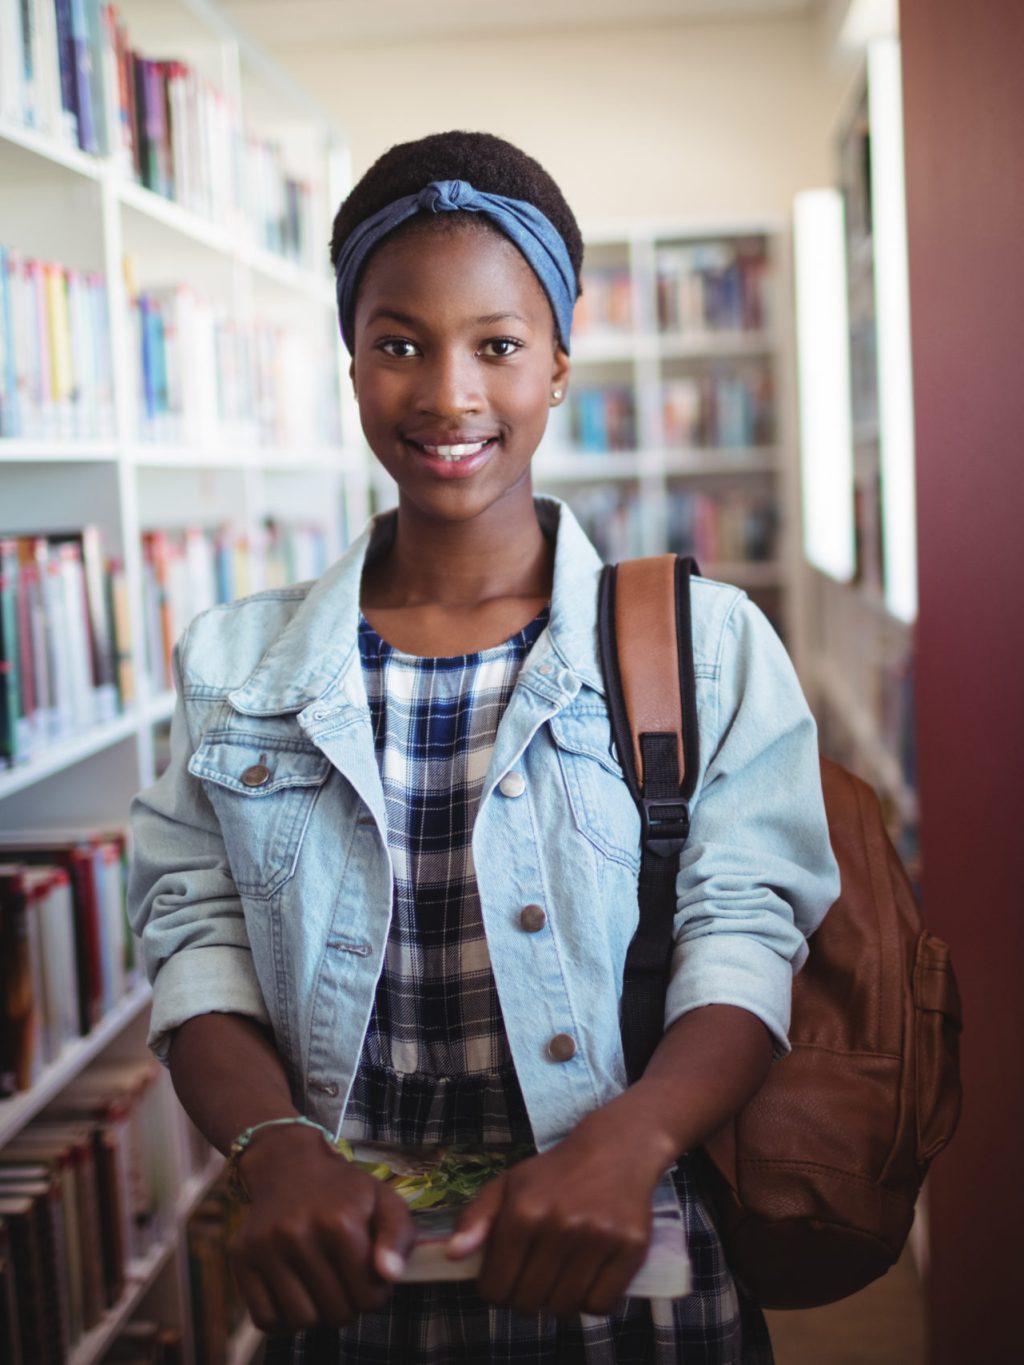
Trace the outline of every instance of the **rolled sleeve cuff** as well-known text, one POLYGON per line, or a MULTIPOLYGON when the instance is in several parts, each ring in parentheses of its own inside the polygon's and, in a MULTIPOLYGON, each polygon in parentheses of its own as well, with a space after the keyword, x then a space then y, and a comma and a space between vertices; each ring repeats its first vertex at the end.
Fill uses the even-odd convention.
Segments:
POLYGON ((147 1043, 159 1060, 167 1066, 170 1043, 174 1030, 189 1019, 205 1013, 235 1013, 247 1016, 264 1025, 270 1022, 249 949, 219 945, 179 951, 168 958, 161 967, 153 984, 153 1003, 147 1043))
POLYGON ((671 976, 666 996, 665 1015, 666 1030, 683 1014, 706 1005, 727 1004, 746 1009, 760 1019, 772 1035, 774 1059, 784 1056, 790 1051, 788 1036, 792 990, 793 970, 790 962, 771 949, 743 935, 708 934, 675 946, 671 976))

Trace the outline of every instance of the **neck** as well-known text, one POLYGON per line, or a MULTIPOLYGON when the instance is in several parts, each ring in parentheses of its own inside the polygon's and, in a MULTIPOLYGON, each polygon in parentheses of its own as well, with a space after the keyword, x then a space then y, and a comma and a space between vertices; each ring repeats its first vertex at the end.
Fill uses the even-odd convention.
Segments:
POLYGON ((536 515, 529 479, 521 485, 481 514, 464 522, 442 521, 426 515, 406 498, 399 502, 395 540, 388 554, 364 579, 364 599, 371 595, 376 606, 410 607, 432 604, 453 609, 470 608, 499 597, 550 597, 554 550, 544 536, 536 515))

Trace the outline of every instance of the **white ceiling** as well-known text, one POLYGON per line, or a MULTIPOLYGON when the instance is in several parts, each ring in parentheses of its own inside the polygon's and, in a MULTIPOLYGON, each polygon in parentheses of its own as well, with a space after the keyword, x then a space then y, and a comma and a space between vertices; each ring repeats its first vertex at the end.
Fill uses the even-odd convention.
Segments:
POLYGON ((284 50, 319 49, 329 46, 350 47, 357 44, 438 37, 460 34, 572 28, 636 22, 757 18, 802 13, 818 6, 822 0, 220 0, 220 7, 245 34, 271 56, 284 50))

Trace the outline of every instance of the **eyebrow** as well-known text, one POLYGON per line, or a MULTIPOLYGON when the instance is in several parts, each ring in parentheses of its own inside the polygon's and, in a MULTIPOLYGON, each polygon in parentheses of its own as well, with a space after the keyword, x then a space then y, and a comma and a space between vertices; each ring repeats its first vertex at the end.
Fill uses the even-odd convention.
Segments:
MULTIPOLYGON (((367 326, 381 319, 391 320, 408 326, 422 325, 422 319, 416 317, 388 307, 381 307, 374 310, 367 321, 367 326)), ((515 320, 529 326, 528 320, 515 312, 505 311, 477 317, 474 321, 476 325, 491 325, 504 320, 515 320)))

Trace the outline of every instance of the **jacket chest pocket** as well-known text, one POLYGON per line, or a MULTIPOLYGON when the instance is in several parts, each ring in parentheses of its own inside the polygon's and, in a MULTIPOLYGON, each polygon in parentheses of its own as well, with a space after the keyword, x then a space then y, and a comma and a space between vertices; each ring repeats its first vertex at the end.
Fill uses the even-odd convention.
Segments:
POLYGON ((640 862, 640 817, 612 750, 610 723, 605 712, 579 713, 568 711, 552 716, 549 726, 576 827, 581 834, 602 853, 636 871, 640 862))
POLYGON ((271 897, 293 875, 307 824, 317 797, 330 772, 330 761, 317 749, 290 739, 237 732, 219 732, 206 736, 189 761, 189 771, 202 781, 222 829, 231 874, 240 893, 263 898, 271 897))

